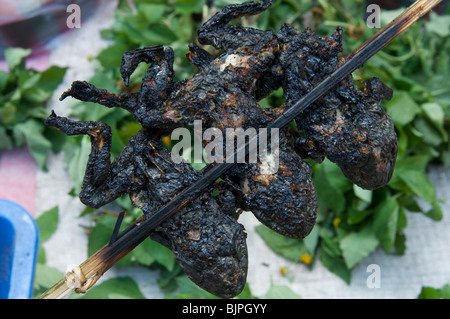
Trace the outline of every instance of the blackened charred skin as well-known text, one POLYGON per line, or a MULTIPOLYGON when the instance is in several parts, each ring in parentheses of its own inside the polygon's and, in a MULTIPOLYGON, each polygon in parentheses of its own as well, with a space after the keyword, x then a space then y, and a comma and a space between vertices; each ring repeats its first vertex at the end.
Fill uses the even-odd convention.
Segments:
MULTIPOLYGON (((271 0, 227 6, 201 29, 201 42, 209 41, 226 52, 213 60, 205 54, 199 58, 202 51, 191 46, 197 52, 197 56, 191 55, 191 62, 197 64, 202 71, 191 79, 173 83, 173 52, 171 48, 154 47, 127 51, 123 57, 121 71, 126 86, 138 63, 150 63, 139 93, 132 94, 113 94, 85 82, 77 81, 62 95, 61 99, 71 96, 80 100, 102 104, 107 107, 120 107, 130 112, 143 127, 113 162, 110 162, 110 143, 103 145, 98 137, 109 136, 106 129, 100 129, 91 139, 93 145, 80 198, 87 206, 99 207, 126 193, 130 195, 133 204, 142 209, 146 216, 150 216, 195 180, 199 176, 188 163, 175 164, 167 153, 160 153, 162 149, 153 138, 162 129, 191 126, 195 120, 202 120, 205 127, 217 127, 221 129, 239 127, 265 127, 270 118, 259 107, 254 97, 254 79, 265 71, 273 61, 278 50, 276 35, 272 32, 226 25, 230 20, 245 15, 256 14, 270 6, 271 0), (109 174, 96 173, 97 162, 109 169, 109 174), (98 183, 100 177, 105 179, 98 183)), ((206 189, 204 196, 192 200, 179 212, 157 227, 152 238, 172 249, 177 260, 190 278, 201 287, 218 296, 228 298, 236 296, 244 287, 247 270, 247 254, 244 229, 237 221, 236 206, 228 190, 215 197, 211 195, 212 189, 206 189)), ((55 122, 51 117, 48 122, 70 135, 87 133, 85 127, 104 127, 98 122, 79 122, 60 118, 55 122)))
POLYGON ((364 83, 365 87, 365 93, 369 96, 376 101, 386 100, 387 101, 391 100, 393 96, 393 90, 386 85, 380 80, 374 77, 369 79, 364 83))
POLYGON ((261 1, 251 1, 240 4, 234 4, 228 5, 218 12, 199 28, 198 33, 198 39, 199 43, 204 45, 208 44, 225 51, 233 51, 237 49, 244 48, 244 49, 251 48, 262 42, 261 40, 263 34, 267 34, 270 32, 249 28, 243 28, 239 26, 228 25, 233 20, 245 16, 256 15, 264 11, 272 5, 272 0, 265 0, 261 1))
POLYGON ((216 58, 205 50, 200 47, 194 42, 193 42, 189 44, 189 51, 186 55, 187 60, 201 71, 211 64, 210 63, 216 58))
POLYGON ((144 186, 143 180, 136 171, 136 167, 130 164, 133 157, 134 150, 133 143, 138 144, 137 137, 133 137, 123 151, 111 163, 110 156, 111 140, 112 136, 110 127, 105 123, 98 121, 76 121, 63 117, 59 117, 52 110, 52 114, 46 119, 45 124, 56 128, 69 136, 76 135, 86 135, 90 136, 91 142, 91 152, 89 156, 80 194, 79 195, 81 202, 90 207, 98 208, 132 191, 137 190, 144 186))
POLYGON ((232 298, 241 292, 245 285, 248 265, 246 239, 243 227, 231 217, 223 213, 214 197, 204 196, 193 201, 180 212, 160 226, 151 234, 151 238, 165 245, 174 252, 174 256, 188 277, 200 287, 222 298, 232 298))
POLYGON ((247 126, 258 127, 265 126, 270 119, 259 107, 255 99, 255 80, 271 66, 279 49, 278 40, 273 31, 265 31, 228 24, 231 20, 247 15, 257 14, 268 8, 273 2, 268 0, 260 2, 249 2, 225 7, 204 24, 199 31, 199 43, 210 44, 225 53, 214 59, 194 45, 191 45, 191 62, 197 65, 202 71, 190 79, 173 83, 173 52, 169 47, 163 51, 160 47, 145 48, 126 52, 123 57, 121 71, 126 83, 139 62, 151 63, 138 94, 130 96, 122 94, 116 95, 97 88, 90 84, 77 82, 62 97, 72 96, 83 101, 95 102, 110 107, 120 107, 130 111, 142 126, 150 129, 173 128, 184 126, 192 126, 195 120, 202 120, 204 127, 217 127, 221 129, 247 126), (132 102, 124 104, 124 99, 132 102))
MULTIPOLYGON (((327 94, 312 105, 296 118, 298 128, 306 133, 306 141, 300 142, 309 146, 313 146, 341 168, 345 176, 360 187, 367 189, 375 189, 386 185, 392 176, 397 155, 397 138, 392 119, 388 116, 380 105, 381 99, 391 99, 392 91, 378 79, 372 79, 368 81, 365 92, 358 88, 353 79, 350 75, 327 94)), ((341 41, 342 31, 339 27, 334 34, 327 38, 316 36, 312 30, 300 31, 286 24, 277 35, 280 42, 281 52, 276 64, 280 64, 283 75, 283 89, 287 107, 293 104, 327 76, 337 69, 342 61, 338 55, 341 50, 341 41)))
POLYGON ((123 54, 120 72, 126 86, 128 86, 130 78, 132 74, 136 69, 138 65, 142 62, 148 63, 152 63, 156 62, 161 59, 164 54, 163 45, 157 45, 159 46, 150 47, 128 51, 123 54))
POLYGON ((69 89, 62 94, 60 98, 61 101, 65 99, 70 96, 84 102, 91 102, 99 104, 105 106, 109 108, 119 107, 127 110, 133 112, 138 101, 139 96, 135 93, 127 93, 117 94, 111 93, 106 90, 97 88, 93 85, 85 81, 74 81, 69 89))
MULTIPOLYGON (((92 146, 79 198, 88 207, 98 208, 125 194, 129 194, 133 204, 143 210, 146 215, 150 216, 197 179, 201 175, 187 163, 173 163, 170 153, 164 152, 160 143, 153 138, 159 133, 143 129, 132 137, 122 152, 111 162, 110 158, 111 138, 111 130, 105 123, 93 121, 76 121, 61 117, 52 112, 45 124, 56 128, 68 135, 90 135, 92 146)), ((172 250, 177 261, 192 281, 207 291, 224 298, 231 298, 240 293, 245 285, 247 273, 247 249, 244 228, 236 221, 237 217, 230 207, 235 204, 230 197, 230 192, 223 189, 224 193, 217 197, 224 205, 220 206, 211 194, 212 189, 207 189, 204 195, 188 203, 185 207, 156 228, 150 237, 172 250)))
POLYGON ((292 139, 291 144, 295 151, 299 154, 301 158, 307 159, 311 159, 318 163, 322 163, 325 158, 325 155, 318 148, 313 141, 300 134, 300 132, 289 127, 284 130, 288 136, 292 139))
POLYGON ((280 146, 279 165, 277 172, 268 174, 266 162, 253 164, 248 164, 239 177, 242 193, 242 201, 241 208, 252 212, 258 220, 273 230, 287 237, 294 238, 304 238, 310 233, 315 223, 317 212, 317 197, 315 187, 311 175, 312 170, 310 164, 304 162, 300 156, 294 152, 287 143, 280 146))
MULTIPOLYGON (((392 120, 375 102, 368 104, 366 99, 355 104, 349 103, 326 112, 320 116, 306 119, 300 123, 307 133, 308 138, 332 161, 338 165, 346 177, 359 186, 366 189, 375 189, 388 183, 393 173, 397 152, 397 139, 392 120)), ((328 106, 332 105, 328 99, 328 106)))
MULTIPOLYGON (((140 98, 141 103, 133 111, 134 117, 143 127, 150 128, 192 126, 195 120, 201 120, 204 127, 216 127, 220 129, 249 126, 258 127, 268 123, 269 119, 261 109, 254 98, 255 86, 255 80, 271 66, 279 49, 277 38, 273 31, 265 31, 228 24, 231 20, 247 15, 256 14, 261 12, 271 5, 271 1, 245 3, 226 6, 209 20, 199 29, 198 38, 200 44, 212 44, 216 49, 220 49, 225 52, 217 57, 213 57, 193 43, 189 46, 191 50, 187 55, 190 62, 197 66, 201 71, 190 79, 171 84, 172 78, 164 75, 157 64, 152 64, 149 68, 147 74, 152 76, 154 93, 148 94, 141 89, 140 98), (163 91, 168 94, 167 99, 155 102, 153 97, 163 91), (170 92, 165 90, 171 86, 170 92)), ((150 83, 149 80, 144 79, 144 83, 150 83)))
MULTIPOLYGON (((193 127, 194 121, 201 120, 204 129, 215 127, 224 132, 229 128, 265 128, 272 119, 294 103, 335 70, 344 61, 340 56, 342 31, 339 27, 331 37, 317 37, 310 28, 302 32, 285 24, 278 33, 228 24, 231 20, 260 13, 272 4, 272 0, 265 0, 226 6, 203 25, 198 31, 198 43, 210 45, 223 52, 216 58, 194 43, 190 44, 187 59, 201 71, 190 79, 174 82, 174 54, 172 49, 158 46, 124 52, 120 71, 126 86, 139 63, 149 64, 139 92, 114 94, 83 81, 75 81, 60 99, 71 96, 82 101, 98 103, 110 108, 119 107, 129 111, 143 128, 131 138, 120 154, 111 162, 111 128, 101 121, 74 121, 52 113, 45 123, 69 135, 89 135, 92 145, 79 199, 88 206, 98 208, 128 193, 133 203, 149 217, 199 178, 205 171, 196 171, 187 163, 176 163, 159 140, 175 127, 193 127), (262 110, 256 102, 282 86, 286 103, 276 109, 262 110)), ((325 156, 339 165, 346 176, 361 187, 371 189, 385 185, 392 175, 397 151, 397 141, 392 121, 380 106, 380 100, 392 98, 392 91, 377 79, 367 80, 364 91, 357 88, 351 75, 295 119, 301 132, 282 128, 278 168, 275 173, 266 171, 271 161, 237 165, 223 177, 225 181, 206 188, 203 194, 191 200, 179 211, 157 227, 150 237, 172 250, 176 259, 189 278, 205 290, 224 298, 234 297, 243 290, 247 271, 247 251, 244 228, 237 221, 241 210, 251 210, 260 221, 275 231, 288 237, 303 238, 310 233, 316 220, 317 196, 311 177, 311 167, 302 158, 311 158, 320 162, 325 156)))
MULTIPOLYGON (((246 237, 243 226, 236 221, 237 217, 235 213, 234 198, 230 198, 230 192, 222 188, 223 193, 215 197, 212 196, 212 188, 207 188, 204 195, 191 201, 177 213, 158 226, 150 236, 154 240, 162 244, 172 250, 177 261, 190 279, 200 287, 221 298, 232 298, 241 292, 245 285, 247 273, 247 254, 246 237)), ((200 176, 200 173, 196 171, 187 163, 174 164, 169 153, 159 152, 152 148, 147 150, 140 165, 146 177, 146 188, 130 194, 133 205, 143 210, 149 217, 200 176)))
MULTIPOLYGON (((259 40, 253 44, 253 48, 237 49, 223 54, 213 60, 207 65, 194 59, 195 52, 191 53, 191 62, 198 63, 201 71, 190 79, 174 83, 173 88, 168 98, 164 103, 158 104, 151 108, 145 103, 134 112, 135 117, 144 127, 151 128, 192 126, 195 120, 201 120, 204 127, 216 127, 222 130, 227 128, 244 127, 261 127, 267 125, 270 119, 259 106, 254 96, 254 79, 265 71, 275 58, 275 53, 279 50, 275 35, 271 32, 261 33, 256 38, 256 32, 242 28, 239 32, 259 40)), ((242 36, 238 38, 234 38, 236 42, 246 38, 242 36)))

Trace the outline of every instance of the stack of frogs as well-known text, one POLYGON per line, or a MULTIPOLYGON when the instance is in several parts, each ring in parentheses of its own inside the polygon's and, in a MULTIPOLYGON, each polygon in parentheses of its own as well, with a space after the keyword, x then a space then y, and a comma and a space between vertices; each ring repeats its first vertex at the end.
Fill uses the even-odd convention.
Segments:
MULTIPOLYGON (((193 42, 186 58, 200 70, 190 79, 174 82, 173 49, 160 46, 127 51, 123 56, 121 72, 125 85, 140 62, 147 62, 149 66, 138 93, 113 94, 83 81, 75 81, 60 99, 71 96, 82 101, 93 102, 111 108, 118 107, 128 110, 143 127, 114 160, 110 160, 111 130, 107 124, 97 121, 77 121, 51 114, 45 123, 69 135, 90 135, 92 144, 80 198, 85 205, 98 208, 128 193, 134 205, 142 209, 146 217, 153 214, 204 173, 196 170, 187 162, 176 163, 160 140, 173 129, 183 127, 192 128, 195 121, 201 120, 204 127, 212 127, 224 132, 229 128, 263 128, 339 67, 346 60, 340 56, 342 31, 339 27, 330 37, 319 37, 310 29, 300 31, 286 24, 277 33, 228 24, 232 20, 247 15, 259 14, 271 5, 271 0, 226 6, 205 23, 198 31, 198 43, 220 49, 223 53, 215 57, 193 42), (281 86, 286 102, 277 108, 261 109, 257 102, 281 86)), ((193 199, 178 212, 157 227, 149 237, 172 250, 176 259, 189 278, 202 288, 220 297, 231 298, 240 293, 245 285, 247 272, 247 248, 244 227, 237 221, 241 210, 249 210, 264 224, 282 235, 293 238, 303 238, 310 233, 316 220, 317 198, 307 158, 320 162, 326 157, 337 164, 351 181, 364 189, 373 189, 386 185, 392 175, 397 155, 397 138, 392 120, 380 106, 380 100, 392 98, 392 91, 376 78, 367 81, 362 91, 350 76, 296 118, 297 130, 283 128, 279 133, 279 155, 277 172, 269 175, 264 167, 267 163, 244 163, 236 165, 217 183, 204 190, 203 194, 193 199)))

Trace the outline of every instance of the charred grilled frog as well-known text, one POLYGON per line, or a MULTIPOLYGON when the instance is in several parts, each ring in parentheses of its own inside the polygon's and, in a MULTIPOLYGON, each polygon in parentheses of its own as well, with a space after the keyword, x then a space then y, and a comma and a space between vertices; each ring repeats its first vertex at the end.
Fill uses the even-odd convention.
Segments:
MULTIPOLYGON (((311 30, 299 31, 286 24, 278 33, 235 25, 228 22, 243 16, 259 14, 272 5, 272 0, 265 0, 226 6, 199 28, 198 43, 191 43, 186 57, 200 71, 188 79, 174 82, 174 54, 172 48, 159 46, 137 49, 124 53, 120 72, 126 86, 139 63, 149 64, 139 92, 115 94, 96 87, 86 81, 76 81, 60 98, 72 97, 83 101, 97 103, 110 108, 118 107, 129 111, 143 128, 127 144, 120 154, 111 162, 111 130, 107 124, 99 121, 77 121, 51 114, 45 122, 68 135, 90 135, 92 146, 79 199, 87 206, 98 208, 128 193, 134 205, 150 216, 204 173, 183 162, 176 162, 160 142, 161 136, 171 130, 182 127, 193 128, 194 121, 201 121, 204 128, 215 128, 224 133, 230 128, 264 128, 277 116, 338 67, 342 61, 339 57, 341 33, 339 29, 329 38, 318 38, 311 30), (257 101, 279 87, 283 88, 286 102, 278 108, 268 110, 259 107, 257 101), (223 52, 214 57, 199 45, 210 45, 223 52)), ((264 161, 238 164, 223 176, 225 183, 216 183, 155 229, 149 237, 172 250, 176 259, 189 278, 202 288, 220 297, 231 298, 240 293, 244 286, 247 272, 247 252, 244 227, 237 222, 240 210, 250 210, 265 225, 286 237, 303 238, 309 234, 316 220, 317 196, 311 176, 311 165, 303 160, 309 158, 321 161, 325 156, 340 166, 346 176, 362 187, 373 189, 387 183, 394 167, 397 145, 392 122, 379 105, 380 99, 390 97, 391 91, 376 78, 366 83, 366 91, 361 91, 350 77, 297 117, 297 125, 304 134, 283 129, 279 133, 278 170, 268 173, 264 166, 270 166, 271 156, 266 156, 264 161)))

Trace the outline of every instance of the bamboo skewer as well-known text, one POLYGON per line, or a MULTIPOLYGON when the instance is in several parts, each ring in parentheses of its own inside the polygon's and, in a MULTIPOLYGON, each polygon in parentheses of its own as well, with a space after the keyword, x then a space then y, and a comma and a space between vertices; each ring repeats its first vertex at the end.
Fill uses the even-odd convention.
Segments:
MULTIPOLYGON (((214 165, 198 180, 184 190, 170 202, 150 217, 146 219, 142 217, 137 220, 125 230, 117 236, 116 240, 105 245, 53 286, 41 295, 37 299, 55 299, 64 298, 74 290, 79 293, 83 293, 93 286, 100 277, 117 262, 148 237, 154 228, 178 211, 191 200, 200 194, 204 188, 210 185, 236 164, 230 163, 222 163, 214 165)), ((349 55, 344 64, 270 124, 268 128, 282 128, 288 124, 305 109, 358 68, 379 51, 385 47, 394 39, 406 30, 420 18, 426 14, 442 0, 418 0, 389 24, 383 28, 349 55)), ((251 140, 235 152, 243 151, 247 153, 248 147, 254 140, 251 140)), ((266 130, 269 135, 271 130, 266 130)), ((255 135, 254 139, 259 138, 255 135)))

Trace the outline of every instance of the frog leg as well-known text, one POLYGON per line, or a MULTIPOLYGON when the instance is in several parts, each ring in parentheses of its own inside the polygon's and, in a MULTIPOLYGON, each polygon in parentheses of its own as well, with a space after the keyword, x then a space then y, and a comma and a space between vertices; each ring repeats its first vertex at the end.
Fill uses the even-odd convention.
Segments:
POLYGON ((122 61, 120 71, 122 77, 126 86, 128 86, 130 78, 132 74, 136 69, 141 62, 149 63, 153 63, 161 59, 161 56, 164 55, 164 50, 162 45, 157 46, 141 48, 125 52, 122 57, 122 61))
POLYGON ((174 61, 174 54, 173 49, 169 47, 164 50, 162 45, 158 46, 150 47, 128 51, 125 52, 122 58, 122 64, 120 70, 124 83, 128 86, 130 77, 140 63, 143 62, 151 64, 142 82, 141 89, 139 95, 138 104, 147 107, 153 107, 162 103, 166 100, 171 88, 174 75, 173 65, 174 61))
POLYGON ((173 86, 174 70, 173 71, 174 53, 172 48, 168 47, 159 54, 154 55, 151 60, 151 65, 147 70, 146 74, 142 81, 141 89, 139 95, 139 100, 137 108, 151 109, 159 106, 167 100, 173 86))
POLYGON ((133 148, 128 145, 134 145, 137 141, 131 141, 118 156, 111 162, 110 155, 112 136, 110 127, 106 124, 100 121, 76 121, 63 117, 57 116, 53 111, 50 116, 45 120, 45 125, 57 128, 68 136, 79 135, 86 135, 90 136, 91 142, 91 152, 89 156, 80 194, 79 195, 81 202, 90 207, 98 208, 129 192, 136 190, 143 186, 144 179, 135 167, 134 160, 133 148))
POLYGON ((201 71, 207 67, 215 58, 212 54, 209 53, 205 50, 200 47, 194 42, 193 42, 189 44, 189 50, 190 50, 186 56, 186 57, 190 63, 196 67, 201 71))
POLYGON ((73 82, 71 88, 62 94, 60 100, 64 100, 66 97, 71 96, 81 101, 97 103, 110 108, 117 107, 125 109, 134 115, 135 119, 143 125, 143 121, 148 121, 148 116, 147 112, 160 105, 165 101, 172 87, 172 81, 174 76, 173 65, 174 56, 171 48, 162 49, 162 45, 157 47, 145 48, 125 52, 122 59, 121 74, 126 84, 128 84, 130 76, 140 62, 151 63, 143 80, 140 93, 129 93, 115 94, 103 89, 98 89, 93 85, 84 81, 77 81, 73 82))
POLYGON ((246 44, 250 44, 256 40, 261 42, 261 39, 256 39, 269 32, 254 29, 252 28, 245 28, 238 26, 228 25, 229 22, 235 19, 245 16, 258 14, 262 12, 272 5, 272 0, 265 0, 261 2, 253 1, 237 4, 227 5, 201 26, 198 32, 198 39, 200 44, 208 44, 214 46, 215 48, 227 51, 231 49, 233 50, 242 47, 246 44))
POLYGON ((60 98, 61 101, 70 96, 84 102, 90 102, 98 104, 105 106, 109 108, 118 107, 125 109, 129 111, 133 111, 138 101, 138 94, 134 93, 129 93, 115 94, 108 91, 104 89, 98 89, 93 85, 85 81, 74 81, 69 89, 62 94, 60 98))

